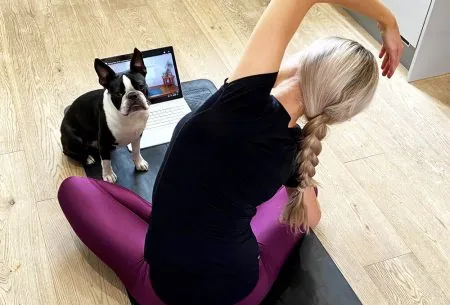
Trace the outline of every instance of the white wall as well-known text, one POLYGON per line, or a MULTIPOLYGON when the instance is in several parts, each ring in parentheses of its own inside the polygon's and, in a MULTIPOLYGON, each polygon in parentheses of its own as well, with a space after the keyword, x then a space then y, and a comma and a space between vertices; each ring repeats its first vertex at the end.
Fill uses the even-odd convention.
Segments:
POLYGON ((434 0, 426 21, 410 70, 408 80, 411 81, 443 74, 450 73, 450 17, 450 0, 434 0))

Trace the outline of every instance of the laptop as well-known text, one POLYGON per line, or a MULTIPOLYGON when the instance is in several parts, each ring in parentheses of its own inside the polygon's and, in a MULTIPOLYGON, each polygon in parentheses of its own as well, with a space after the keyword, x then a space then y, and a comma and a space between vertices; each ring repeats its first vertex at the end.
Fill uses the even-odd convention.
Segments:
MULTIPOLYGON (((162 48, 144 51, 142 53, 147 70, 146 81, 148 88, 148 93, 151 104, 149 108, 150 115, 141 139, 141 148, 151 147, 170 142, 174 129, 179 121, 186 115, 191 112, 191 110, 183 96, 173 48, 170 46, 162 48)), ((116 73, 120 73, 129 69, 129 63, 132 57, 132 53, 103 59, 116 73)), ((127 147, 131 150, 131 144, 127 147)))

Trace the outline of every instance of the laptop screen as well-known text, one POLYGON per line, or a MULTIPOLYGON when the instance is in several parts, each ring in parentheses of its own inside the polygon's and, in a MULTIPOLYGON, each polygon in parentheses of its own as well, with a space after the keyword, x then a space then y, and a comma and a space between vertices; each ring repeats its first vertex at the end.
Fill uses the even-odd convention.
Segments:
MULTIPOLYGON (((180 82, 174 54, 172 46, 158 49, 149 50, 142 52, 142 53, 147 70, 146 80, 148 87, 148 94, 152 103, 157 103, 179 98, 182 98, 182 91, 180 86, 180 82)), ((104 59, 102 60, 106 63, 117 73, 121 73, 129 70, 130 61, 132 57, 132 54, 127 54, 104 59)))

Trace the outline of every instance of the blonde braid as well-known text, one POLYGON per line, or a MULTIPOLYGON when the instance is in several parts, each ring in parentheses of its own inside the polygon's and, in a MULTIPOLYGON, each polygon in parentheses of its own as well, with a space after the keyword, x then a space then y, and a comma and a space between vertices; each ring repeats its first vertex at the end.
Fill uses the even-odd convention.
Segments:
POLYGON ((282 221, 290 226, 291 230, 298 233, 300 231, 309 232, 309 227, 307 213, 307 208, 303 201, 303 193, 306 188, 316 186, 317 184, 313 177, 316 173, 315 168, 319 163, 318 156, 322 149, 321 140, 327 135, 327 125, 330 121, 330 118, 325 114, 321 114, 309 120, 303 129, 304 138, 300 144, 300 149, 296 159, 299 167, 299 186, 295 192, 290 195, 289 202, 285 208, 282 215, 282 221))
POLYGON ((313 178, 316 172, 315 167, 319 164, 318 157, 322 149, 321 141, 327 134, 327 125, 346 121, 361 112, 372 101, 378 82, 379 74, 376 60, 373 54, 357 42, 343 38, 335 37, 330 37, 323 39, 319 39, 306 49, 302 51, 297 73, 298 83, 301 90, 304 113, 309 122, 304 126, 304 138, 300 146, 300 152, 297 157, 299 187, 290 196, 290 200, 282 215, 282 221, 288 224, 294 232, 298 232, 302 230, 308 232, 310 226, 308 222, 308 215, 304 201, 304 190, 317 184, 313 178))

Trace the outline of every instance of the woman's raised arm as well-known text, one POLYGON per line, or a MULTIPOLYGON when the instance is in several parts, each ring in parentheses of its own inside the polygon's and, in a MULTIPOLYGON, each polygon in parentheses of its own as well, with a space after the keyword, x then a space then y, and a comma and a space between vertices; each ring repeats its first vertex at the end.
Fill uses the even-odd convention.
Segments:
POLYGON ((395 17, 379 0, 272 0, 264 12, 257 24, 248 42, 243 55, 240 60, 236 68, 229 78, 229 82, 241 78, 248 76, 266 73, 276 72, 279 70, 282 59, 288 44, 308 11, 314 4, 322 2, 342 5, 351 9, 353 9, 374 19, 379 23, 382 31, 384 44, 380 57, 384 56, 385 58, 383 65, 383 75, 392 76, 398 64, 403 47, 395 17))

